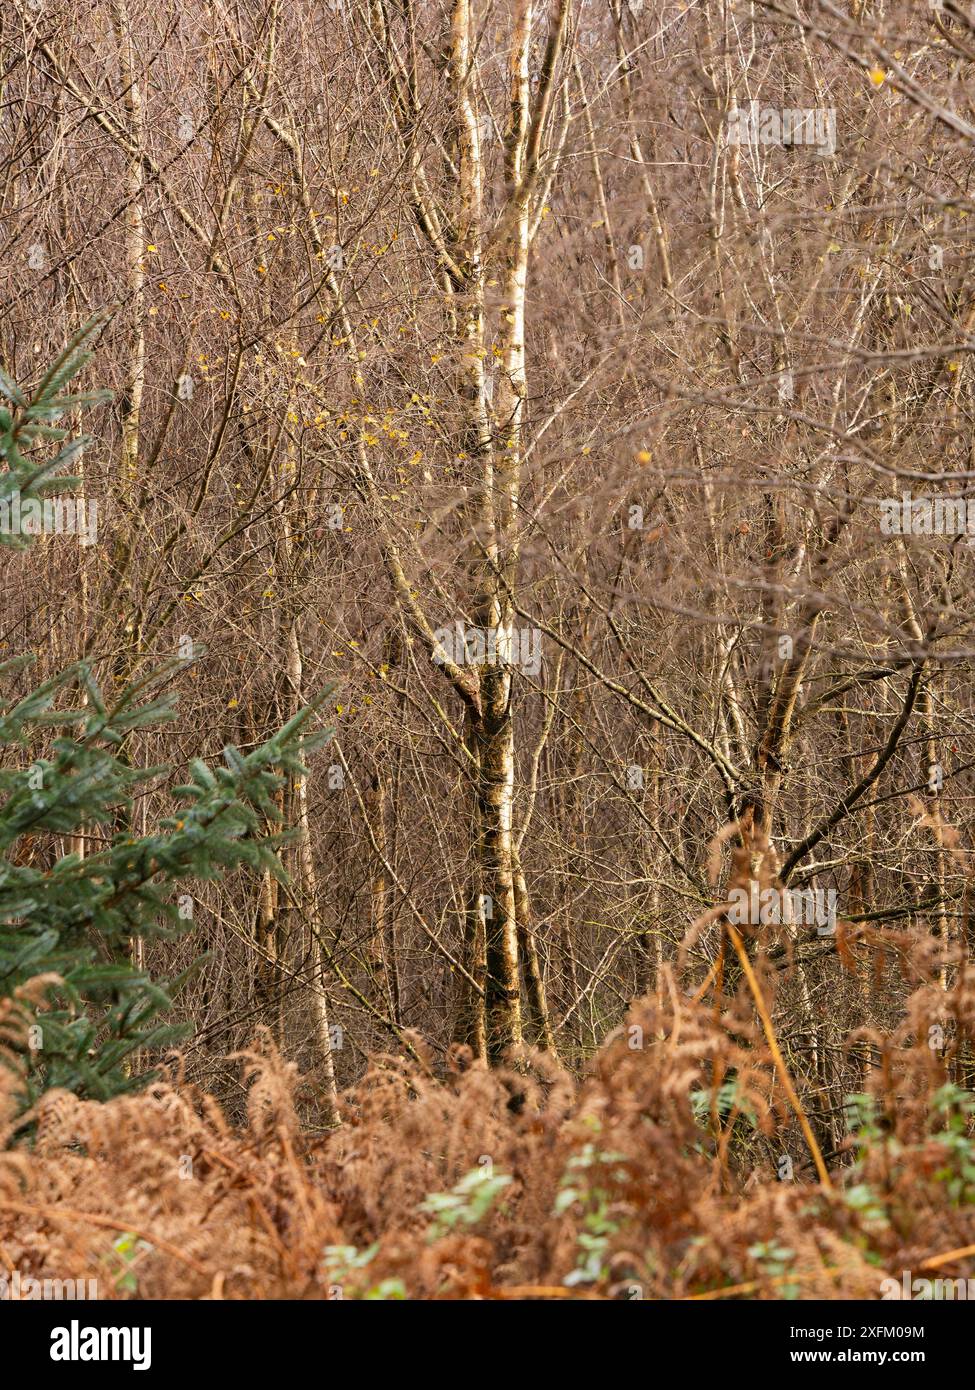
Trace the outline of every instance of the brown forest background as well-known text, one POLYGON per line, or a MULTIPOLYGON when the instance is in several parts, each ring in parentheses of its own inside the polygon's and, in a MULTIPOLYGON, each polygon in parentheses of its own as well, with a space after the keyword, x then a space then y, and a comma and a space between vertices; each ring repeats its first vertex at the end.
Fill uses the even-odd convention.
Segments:
MULTIPOLYGON (((30 683, 85 655, 109 688, 192 646, 173 725, 133 740, 128 756, 148 765, 254 746, 331 681, 335 737, 281 796, 292 888, 246 876, 194 891, 193 931, 179 942, 146 946, 146 966, 171 977, 206 950, 209 963, 176 1001, 194 1027, 180 1075, 242 1120, 247 1099, 233 1058, 264 1028, 271 1076, 293 1063, 303 1132, 328 1129, 348 1087, 392 1086, 400 1067, 455 1080, 478 1115, 450 1174, 415 1175, 416 1200, 504 1147, 476 1131, 520 1083, 497 1065, 523 1044, 542 1053, 540 1095, 588 1071, 610 1114, 628 1114, 655 1040, 669 1039, 654 1093, 662 1115, 686 1057, 672 1030, 685 1009, 699 1075, 739 1078, 731 1119, 709 1101, 718 1178, 640 1199, 654 1208, 696 1202, 689 1230, 734 1173, 758 1194, 748 1214, 790 1205, 779 1162, 813 1179, 815 1151, 834 1173, 850 1161, 848 1094, 879 1090, 928 1142, 907 1097, 973 1080, 969 851, 975 814, 973 559, 966 537, 885 535, 879 500, 902 495, 967 497, 972 471, 972 165, 975 26, 961 7, 890 4, 424 0, 148 4, 0 2, 0 357, 15 380, 29 383, 93 312, 111 310, 85 383, 115 392, 85 423, 84 496, 98 504, 98 545, 46 537, 24 558, 0 553, 0 653, 36 652, 30 683), (800 923, 729 933, 720 908, 732 883, 835 890, 841 918, 833 935, 800 923), (836 150, 727 142, 727 112, 748 106, 835 111, 836 150), (535 631, 541 667, 437 661, 437 630, 455 625, 535 631), (751 1093, 768 1122, 744 1135, 734 1117, 751 1093)), ((550 1231, 544 1250, 511 1265, 514 1282, 555 1277, 559 1245, 550 1231)), ((388 1221, 357 1188, 355 1240, 388 1221)), ((753 1276, 716 1258, 676 1282, 753 1276)), ((162 791, 138 804, 138 829, 167 813, 162 791)), ((952 1224, 911 1235, 930 1257, 952 1224)), ((35 857, 83 846, 24 846, 35 857)))

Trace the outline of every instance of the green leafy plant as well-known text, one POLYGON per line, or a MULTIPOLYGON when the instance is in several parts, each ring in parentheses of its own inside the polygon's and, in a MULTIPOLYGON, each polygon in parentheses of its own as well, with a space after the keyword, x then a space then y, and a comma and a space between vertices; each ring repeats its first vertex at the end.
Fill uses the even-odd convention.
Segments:
POLYGON ((747 1253, 758 1264, 763 1276, 778 1281, 778 1292, 783 1299, 792 1300, 799 1298, 801 1290, 800 1285, 782 1281, 782 1276, 790 1274, 795 1260, 795 1251, 774 1241, 756 1243, 750 1246, 747 1253))
POLYGON ((945 1162, 934 1174, 935 1179, 944 1184, 950 1201, 957 1206, 975 1204, 975 1141, 972 1131, 975 1114, 975 1095, 953 1083, 947 1083, 932 1096, 932 1106, 943 1125, 943 1131, 937 1135, 937 1141, 945 1151, 945 1162))
POLYGON ((718 1087, 716 1093, 714 1088, 699 1087, 689 1093, 690 1104, 696 1120, 703 1126, 708 1126, 715 1110, 722 1124, 733 1114, 742 1116, 753 1130, 759 1129, 757 1113, 753 1104, 745 1093, 738 1078, 732 1078, 718 1087))
POLYGON ((127 1232, 119 1236, 112 1244, 112 1254, 108 1262, 116 1265, 116 1271, 112 1276, 115 1290, 136 1295, 138 1291, 137 1267, 140 1260, 153 1251, 153 1246, 133 1233, 127 1232))
POLYGON ((388 1278, 359 1291, 356 1275, 367 1268, 379 1250, 379 1242, 376 1242, 360 1252, 355 1246, 329 1246, 325 1248, 323 1263, 326 1277, 331 1285, 341 1291, 343 1298, 349 1288, 349 1297, 363 1301, 401 1301, 407 1298, 405 1286, 400 1279, 388 1278))
POLYGON ((568 1160, 555 1203, 555 1213, 561 1215, 576 1207, 581 1208, 581 1222, 577 1237, 579 1256, 576 1267, 562 1281, 567 1286, 596 1283, 605 1277, 611 1237, 621 1229, 618 1205, 612 1189, 627 1181, 626 1158, 624 1154, 600 1150, 594 1142, 588 1142, 568 1160))
POLYGON ((435 1240, 460 1226, 475 1227, 488 1214, 497 1198, 512 1181, 512 1177, 502 1174, 495 1174, 488 1165, 473 1170, 467 1174, 448 1192, 429 1195, 420 1205, 420 1210, 433 1217, 429 1232, 429 1240, 435 1240))

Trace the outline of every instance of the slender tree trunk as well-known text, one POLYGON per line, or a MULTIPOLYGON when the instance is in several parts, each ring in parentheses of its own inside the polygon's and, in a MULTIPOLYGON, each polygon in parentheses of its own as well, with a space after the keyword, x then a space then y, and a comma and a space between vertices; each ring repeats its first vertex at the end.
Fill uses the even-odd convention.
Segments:
POLYGON ((548 1008, 543 975, 532 924, 529 892, 517 849, 514 858, 514 875, 515 907, 519 950, 527 1003, 528 1022, 533 1042, 542 1050, 555 1052, 555 1041, 548 1008))

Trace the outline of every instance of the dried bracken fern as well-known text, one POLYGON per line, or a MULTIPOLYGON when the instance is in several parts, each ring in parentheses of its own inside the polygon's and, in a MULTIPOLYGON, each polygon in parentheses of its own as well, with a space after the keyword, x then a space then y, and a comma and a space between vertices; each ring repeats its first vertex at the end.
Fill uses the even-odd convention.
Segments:
MULTIPOLYGON (((162 1298, 877 1298, 883 1278, 927 1268, 954 1278, 968 1273, 975 1257, 971 1076, 975 1027, 975 977, 956 951, 951 989, 940 985, 944 948, 923 932, 887 943, 918 986, 895 1030, 851 1031, 846 1044, 864 1063, 864 1095, 851 1106, 848 1140, 826 1184, 800 1162, 784 1172, 780 1155, 802 1151, 790 1100, 748 981, 729 995, 698 999, 666 968, 654 995, 637 1002, 579 1079, 545 1054, 526 1052, 490 1071, 456 1048, 445 1070, 414 1035, 411 1056, 376 1055, 361 1081, 342 1097, 341 1125, 319 1136, 303 1131, 295 1100, 300 1078, 264 1031, 237 1060, 247 1094, 246 1123, 234 1127, 213 1099, 185 1082, 178 1057, 146 1092, 100 1104, 49 1092, 29 1116, 29 1140, 0 1159, 0 1262, 35 1277, 97 1279, 100 1297, 162 1298)), ((777 973, 755 942, 753 985, 771 1010, 777 973)), ((14 1057, 26 1041, 13 1004, 0 1023, 5 1046, 14 1057)))

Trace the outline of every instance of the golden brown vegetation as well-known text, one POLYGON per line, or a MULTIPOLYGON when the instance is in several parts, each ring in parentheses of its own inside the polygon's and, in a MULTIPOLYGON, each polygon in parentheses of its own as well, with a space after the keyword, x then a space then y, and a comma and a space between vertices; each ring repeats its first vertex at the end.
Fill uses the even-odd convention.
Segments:
MULTIPOLYGON (((935 1009, 957 1040, 971 1039, 975 1025, 975 985, 965 969, 947 995, 934 978, 912 993, 906 1023, 893 1034, 852 1035, 846 1045, 871 1057, 850 1141, 828 1186, 799 1158, 788 1182, 771 1176, 777 1151, 801 1152, 801 1138, 746 993, 718 1007, 686 997, 668 971, 657 999, 640 1000, 580 1081, 539 1052, 490 1071, 458 1048, 444 1075, 417 1037, 420 1064, 400 1056, 376 1056, 361 1081, 342 1097, 340 1127, 315 1137, 298 1120, 301 1080, 265 1036, 237 1060, 246 1090, 246 1125, 232 1126, 214 1099, 181 1079, 179 1063, 147 1093, 99 1104, 48 1092, 31 1117, 35 1140, 0 1159, 0 1262, 35 1276, 98 1280, 100 1297, 190 1298, 877 1298, 882 1279, 907 1270, 955 1278, 975 1260, 975 1163, 968 1133, 971 1097, 957 1085, 959 1046, 930 1047, 926 1021, 935 1009), (754 1136, 773 1162, 754 1160, 754 1136), (716 1100, 734 1077, 731 1104, 716 1100)), ((931 976, 931 951, 907 936, 892 942, 907 977, 931 976)), ((774 971, 760 965, 762 995, 770 997, 774 971)), ((2 1035, 12 1042, 16 1030, 9 1010, 2 1035)))

